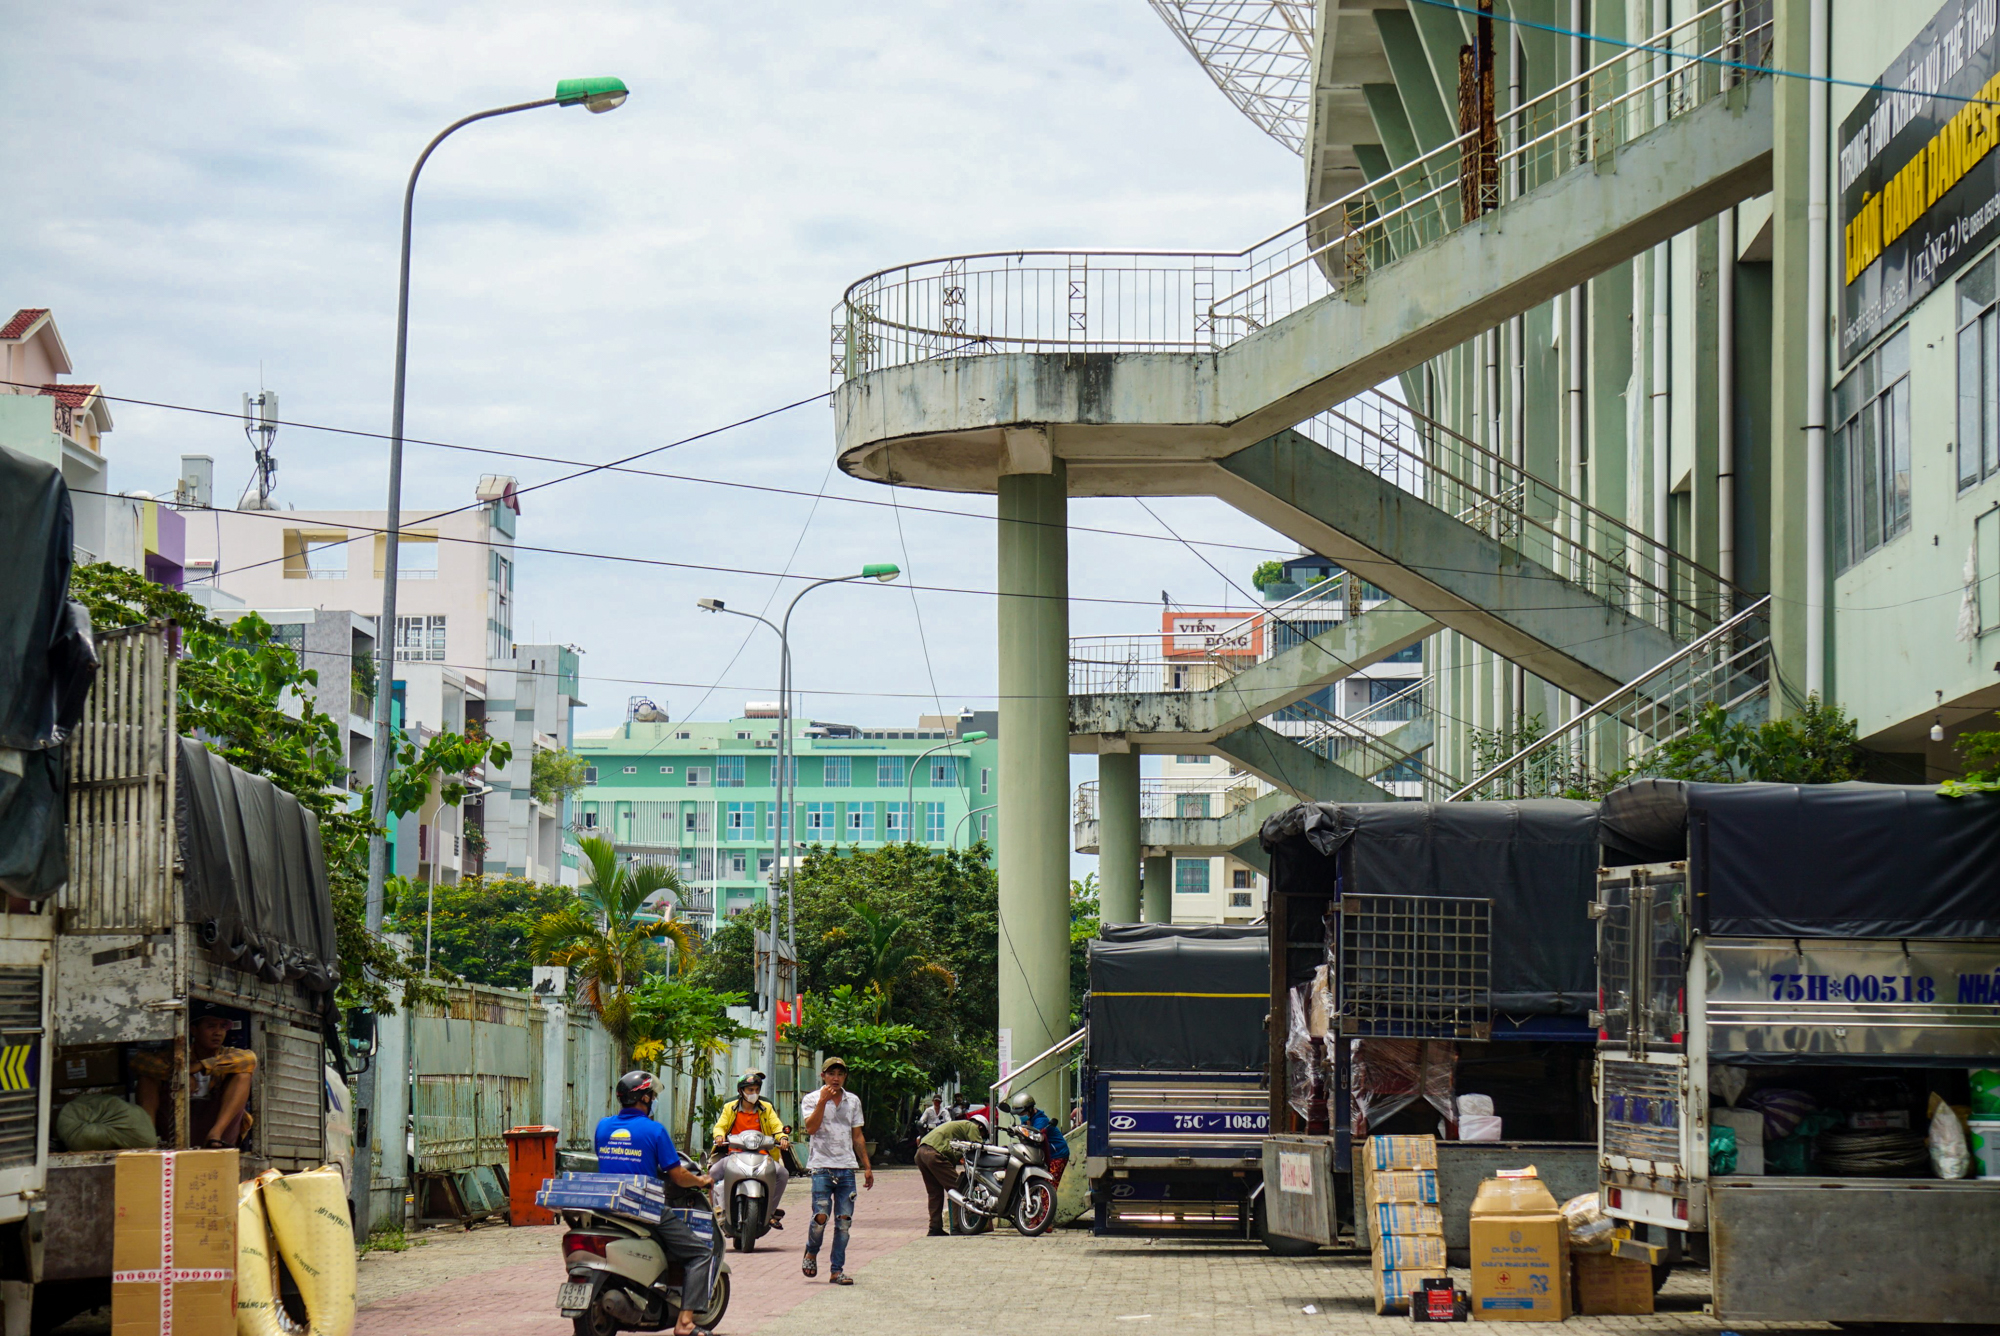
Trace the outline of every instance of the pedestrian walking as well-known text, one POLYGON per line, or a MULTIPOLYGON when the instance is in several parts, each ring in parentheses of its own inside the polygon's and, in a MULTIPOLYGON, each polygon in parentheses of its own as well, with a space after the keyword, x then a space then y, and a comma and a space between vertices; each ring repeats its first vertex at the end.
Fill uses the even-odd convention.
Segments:
POLYGON ((856 1197, 856 1172, 861 1171, 863 1188, 872 1190, 874 1178, 864 1139, 864 1120, 858 1097, 843 1093, 848 1071, 840 1057, 828 1057, 821 1067, 822 1086, 801 1099, 800 1112, 808 1137, 813 1213, 802 1262, 802 1272, 808 1279, 817 1275, 817 1260, 829 1219, 834 1233, 830 1260, 830 1284, 852 1285, 843 1267, 856 1197))
POLYGON ((946 1192, 956 1184, 962 1155, 951 1142, 985 1141, 989 1132, 985 1118, 970 1117, 942 1123, 923 1137, 915 1154, 915 1164, 924 1177, 928 1209, 928 1236, 942 1236, 947 1233, 943 1220, 946 1192))

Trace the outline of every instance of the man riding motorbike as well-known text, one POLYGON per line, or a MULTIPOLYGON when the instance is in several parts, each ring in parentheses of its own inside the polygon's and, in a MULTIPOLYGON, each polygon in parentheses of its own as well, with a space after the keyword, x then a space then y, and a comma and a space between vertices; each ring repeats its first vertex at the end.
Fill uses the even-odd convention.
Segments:
POLYGON ((728 1152, 727 1139, 740 1131, 759 1130, 774 1140, 774 1146, 763 1152, 776 1161, 777 1186, 771 1205, 770 1226, 781 1230, 784 1213, 780 1206, 790 1176, 785 1149, 791 1145, 783 1124, 774 1106, 760 1096, 765 1074, 751 1071, 737 1082, 737 1100, 723 1109, 711 1131, 711 1161, 728 1152))
POLYGON ((1018 1121, 1045 1133, 1047 1140, 1048 1170, 1058 1186, 1070 1157, 1070 1150, 1055 1120, 1039 1110, 1033 1096, 1024 1091, 1009 1096, 1006 1106, 1018 1121))
MULTIPOLYGON (((594 1137, 600 1173, 629 1174, 648 1179, 662 1178, 682 1189, 708 1189, 713 1183, 707 1174, 696 1174, 680 1164, 680 1155, 667 1129, 652 1119, 651 1110, 661 1088, 651 1073, 635 1070, 621 1077, 616 1088, 620 1111, 599 1121, 594 1137)), ((682 1262, 687 1272, 674 1336, 695 1336, 697 1315, 708 1307, 716 1269, 716 1249, 701 1241, 686 1222, 669 1212, 652 1230, 668 1257, 682 1262)))

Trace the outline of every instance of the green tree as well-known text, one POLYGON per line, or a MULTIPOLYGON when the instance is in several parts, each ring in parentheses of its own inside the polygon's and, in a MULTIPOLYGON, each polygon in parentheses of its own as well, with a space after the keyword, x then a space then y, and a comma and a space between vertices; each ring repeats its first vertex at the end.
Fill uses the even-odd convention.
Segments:
POLYGON ((1267 560, 1256 566, 1252 579, 1253 586, 1261 590, 1270 585, 1284 582, 1284 568, 1282 562, 1275 560, 1267 560))
POLYGON ((686 1146, 704 1146, 702 1121, 708 1104, 701 1093, 715 1062, 727 1056, 735 1040, 756 1037, 757 1031, 730 1018, 728 1008, 747 1005, 744 994, 717 992, 689 982, 652 973, 635 992, 632 1009, 632 1031, 635 1038, 634 1060, 646 1064, 662 1059, 674 1072, 691 1076, 686 1146))
POLYGON ((1731 718, 1719 704, 1706 706, 1683 735, 1664 744, 1619 778, 1636 775, 1719 783, 1754 781, 1800 784, 1836 783, 1860 777, 1864 759, 1855 722, 1838 704, 1822 702, 1816 694, 1809 697, 1798 715, 1754 725, 1731 718))
MULTIPOLYGON (((432 920, 433 971, 485 986, 526 989, 533 979, 527 948, 535 927, 545 917, 560 912, 576 898, 571 889, 504 875, 469 877, 436 886, 432 920)), ((390 930, 409 934, 420 949, 424 933, 428 887, 402 878, 392 878, 396 893, 388 901, 386 923, 390 930)))
MULTIPOLYGON (((878 1017, 885 1023, 916 1023, 925 1034, 913 1057, 934 1085, 957 1076, 973 1086, 992 1081, 996 1039, 998 950, 996 881, 984 844, 965 851, 935 851, 903 841, 874 850, 813 848, 791 876, 801 989, 819 998, 844 984, 865 988, 880 970, 873 957, 873 937, 856 906, 903 919, 893 944, 924 964, 902 971, 878 1017)), ((720 991, 754 993, 761 987, 753 975, 752 933, 768 926, 767 910, 761 905, 721 923, 694 972, 695 980, 720 991)))
POLYGON ((584 758, 566 749, 539 749, 534 752, 531 762, 531 796, 545 806, 552 806, 582 790, 586 785, 585 775, 587 764, 584 758))
POLYGON ((433 783, 437 783, 441 803, 457 808, 470 793, 469 773, 488 762, 502 768, 511 760, 511 743, 490 741, 482 734, 461 735, 447 730, 428 738, 420 751, 406 732, 397 732, 397 758, 389 777, 388 811, 396 817, 419 811, 429 796, 433 783))
POLYGON ((866 991, 857 991, 852 984, 841 984, 824 995, 806 995, 799 1023, 785 1027, 785 1038, 807 1049, 842 1058, 849 1068, 850 1082, 862 1104, 865 1121, 893 1138, 893 1129, 902 1126, 898 1106, 906 1099, 936 1084, 915 1058, 928 1037, 918 1025, 881 1022, 874 998, 866 991))
POLYGON ((304 666, 263 620, 251 613, 225 625, 183 593, 152 583, 132 571, 104 563, 85 563, 74 568, 70 593, 87 608, 98 631, 166 622, 178 628, 181 640, 177 698, 179 727, 240 768, 269 779, 317 816, 333 904, 341 976, 339 1004, 386 1010, 427 990, 419 961, 365 928, 367 843, 372 829, 365 790, 358 805, 343 789, 345 778, 341 725, 315 707, 309 689, 318 683, 318 670, 304 666))
POLYGON ((1938 791, 1941 796, 1957 798, 1977 793, 2000 792, 2000 731, 1983 730, 1964 733, 1953 744, 1965 764, 1962 778, 1946 781, 1938 791))
POLYGON ((630 1059, 633 1042, 633 992, 651 971, 667 964, 656 938, 672 940, 683 969, 694 958, 694 939, 684 924, 648 910, 647 901, 664 890, 678 899, 685 889, 677 873, 660 865, 623 862, 610 842, 599 836, 581 840, 585 882, 569 902, 538 920, 529 937, 529 956, 535 963, 564 966, 577 978, 580 999, 594 1011, 617 1045, 621 1066, 630 1059))
POLYGON ((1101 920, 1098 881, 1094 872, 1081 879, 1071 879, 1069 900, 1070 914, 1070 945, 1069 962, 1071 1031, 1081 1024, 1083 998, 1088 988, 1088 943, 1099 934, 1101 920))

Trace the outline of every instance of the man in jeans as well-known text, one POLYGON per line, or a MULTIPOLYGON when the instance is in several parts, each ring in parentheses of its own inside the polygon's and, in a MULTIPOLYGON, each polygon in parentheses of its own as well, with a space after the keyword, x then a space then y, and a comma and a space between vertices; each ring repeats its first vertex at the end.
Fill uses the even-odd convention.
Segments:
POLYGON ((813 1211, 801 1268, 808 1279, 817 1275, 817 1258, 830 1216, 834 1224, 830 1284, 852 1285, 843 1268, 856 1193, 855 1176, 857 1168, 862 1171, 864 1188, 873 1189, 873 1172, 868 1163, 863 1131, 863 1118, 858 1097, 843 1094, 848 1072, 842 1059, 830 1056, 821 1067, 823 1086, 802 1098, 800 1111, 808 1137, 813 1211))

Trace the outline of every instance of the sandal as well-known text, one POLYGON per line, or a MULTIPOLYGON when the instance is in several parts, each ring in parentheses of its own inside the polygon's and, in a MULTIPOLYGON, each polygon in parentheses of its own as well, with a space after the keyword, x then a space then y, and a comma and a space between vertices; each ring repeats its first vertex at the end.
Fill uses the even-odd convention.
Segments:
POLYGON ((829 1283, 835 1285, 850 1286, 855 1283, 850 1276, 843 1272, 833 1272, 829 1279, 829 1283))
POLYGON ((807 1278, 814 1278, 817 1274, 817 1258, 809 1255, 802 1259, 802 1274, 807 1278))

